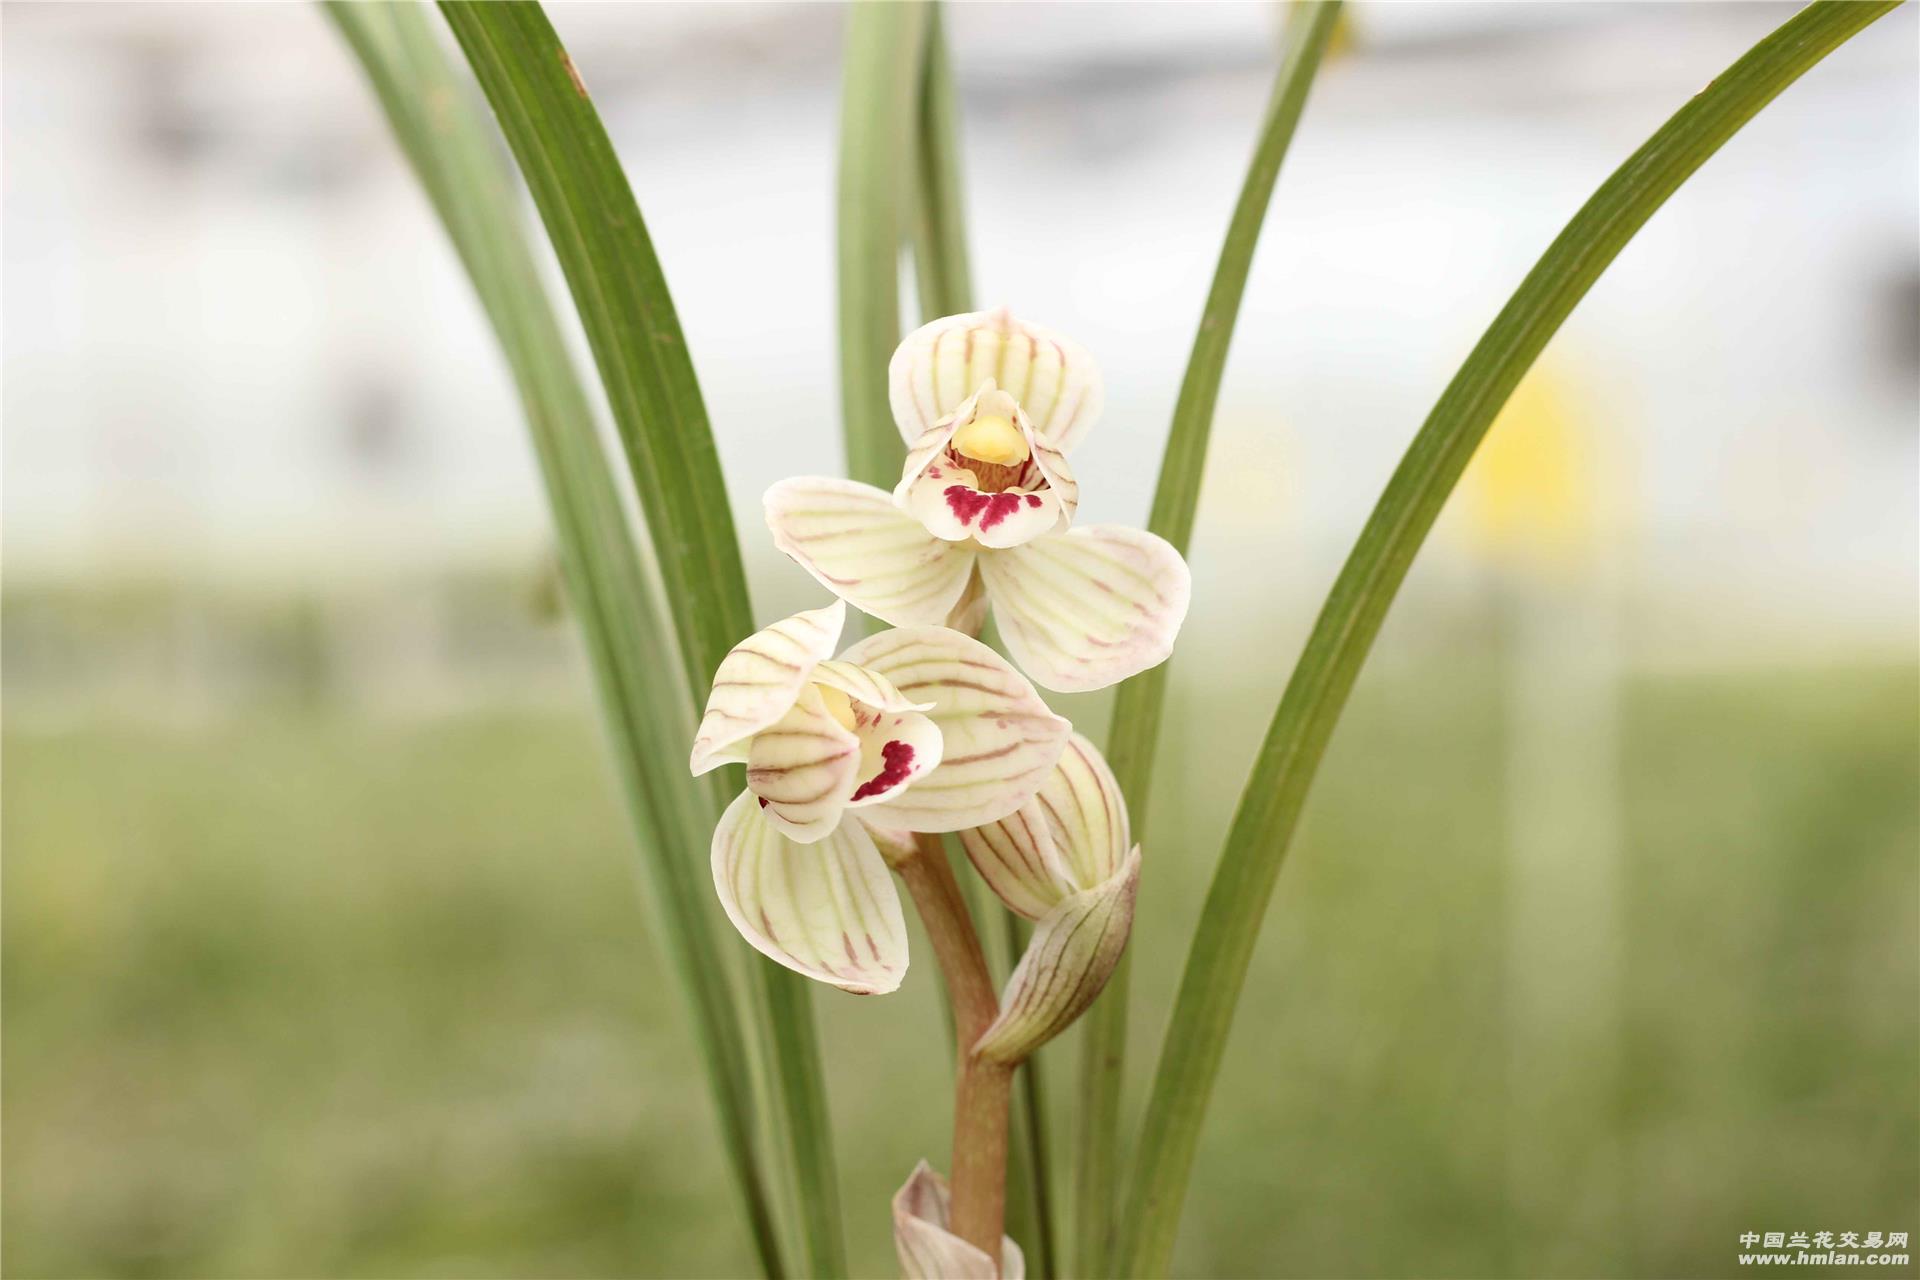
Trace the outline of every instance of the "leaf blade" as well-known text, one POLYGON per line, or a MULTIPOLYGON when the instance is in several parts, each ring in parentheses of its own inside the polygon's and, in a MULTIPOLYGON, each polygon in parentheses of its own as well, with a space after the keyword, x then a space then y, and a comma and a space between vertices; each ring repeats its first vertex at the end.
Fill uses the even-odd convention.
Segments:
POLYGON ((1144 1276, 1165 1274, 1206 1108, 1259 928, 1314 773, 1367 652, 1414 557, 1492 419, 1555 331, 1623 246, 1682 183, 1766 104, 1839 45, 1896 6, 1898 0, 1817 0, 1755 46, 1679 111, 1608 178, 1562 231, 1493 322, 1437 403, 1396 470, 1331 591, 1275 715, 1236 814, 1197 928, 1156 1072, 1122 1224, 1118 1274, 1144 1276))
POLYGON ((554 519, 569 598, 580 621, 615 763, 674 970, 684 987, 722 1128, 723 1143, 763 1269, 772 1277, 783 1273, 774 1209, 754 1145, 754 1108, 746 1055, 700 876, 675 852, 700 834, 703 818, 674 770, 649 765, 673 760, 678 747, 675 708, 691 713, 688 690, 674 665, 646 662, 641 655, 676 646, 609 474, 590 407, 527 244, 509 175, 466 84, 459 82, 418 6, 329 3, 325 9, 363 65, 401 145, 446 227, 492 323, 524 406, 554 519))
POLYGON ((900 338, 899 259, 907 226, 904 176, 909 166, 927 6, 919 3, 865 3, 848 6, 838 181, 838 290, 843 425, 849 477, 890 491, 898 481, 906 452, 888 403, 888 362, 900 338))
MULTIPOLYGON (((1341 0, 1308 0, 1293 7, 1286 28, 1286 44, 1260 136, 1225 237, 1177 401, 1147 526, 1185 555, 1190 544, 1219 389, 1257 243, 1283 163, 1341 10, 1341 0)), ((1079 1107, 1075 1129, 1075 1257, 1080 1271, 1091 1274, 1103 1268, 1111 1241, 1118 1169, 1118 1121, 1125 1066, 1131 960, 1123 956, 1105 991, 1088 1012, 1081 1040, 1079 1107)), ((1143 832, 1171 662, 1155 666, 1121 683, 1116 694, 1106 755, 1134 814, 1135 830, 1143 832)))
MULTIPOLYGON (((495 112, 538 208, 579 310, 656 548, 689 688, 702 689, 730 647, 753 630, 746 584, 717 452, 687 347, 637 204, 581 76, 537 2, 485 3, 450 0, 440 6, 495 112)), ((831 1132, 807 981, 769 962, 751 964, 761 1036, 771 1051, 776 1128, 787 1154, 789 1201, 796 1209, 808 1273, 843 1276, 846 1260, 831 1132)))

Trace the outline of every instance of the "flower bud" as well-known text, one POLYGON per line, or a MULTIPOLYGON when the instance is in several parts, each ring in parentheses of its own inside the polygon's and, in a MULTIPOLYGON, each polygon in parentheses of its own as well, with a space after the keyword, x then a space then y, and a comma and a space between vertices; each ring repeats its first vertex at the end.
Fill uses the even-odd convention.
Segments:
POLYGON ((973 1053, 986 1060, 1017 1064, 1076 1020, 1103 990, 1129 941, 1139 878, 1140 850, 1136 845, 1118 873, 1094 889, 1070 895, 1041 921, 1003 991, 999 1016, 973 1045, 973 1053))
POLYGON ((998 1266, 980 1249, 950 1232, 951 1195, 946 1181, 922 1159, 892 1201, 896 1250, 905 1280, 1025 1280, 1024 1254, 1010 1237, 1002 1237, 1002 1257, 998 1266))
POLYGON ((961 841, 976 869, 1012 911, 1039 922, 1002 995, 999 1015, 971 1048, 988 1060, 1017 1064, 1079 1017, 1104 988, 1130 937, 1140 869, 1140 848, 1131 845, 1126 805, 1110 769, 1089 741, 1077 734, 1033 799, 1008 818, 961 832, 961 841))

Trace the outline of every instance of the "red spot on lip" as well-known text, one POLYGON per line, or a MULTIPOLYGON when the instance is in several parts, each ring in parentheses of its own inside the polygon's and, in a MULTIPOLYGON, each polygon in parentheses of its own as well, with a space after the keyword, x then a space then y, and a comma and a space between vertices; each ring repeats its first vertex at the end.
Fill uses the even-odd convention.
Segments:
POLYGON ((1041 505, 1038 496, 1013 493, 985 494, 961 484, 945 488, 943 493, 950 510, 962 525, 972 524, 978 516, 978 527, 983 530, 990 529, 1005 520, 1007 516, 1018 510, 1023 496, 1035 507, 1041 505))
POLYGON ((883 767, 879 773, 861 785, 852 796, 850 800, 857 801, 889 790, 904 781, 911 768, 916 755, 912 746, 904 742, 894 740, 886 743, 882 749, 883 767))
POLYGON ((769 801, 763 796, 756 796, 760 808, 764 809, 768 807, 769 801))

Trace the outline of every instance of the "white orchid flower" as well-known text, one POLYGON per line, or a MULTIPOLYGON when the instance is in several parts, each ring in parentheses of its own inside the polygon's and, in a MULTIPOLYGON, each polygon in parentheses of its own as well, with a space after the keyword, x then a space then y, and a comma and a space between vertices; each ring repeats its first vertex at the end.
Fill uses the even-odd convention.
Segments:
POLYGON ((947 1181, 922 1159, 892 1201, 896 1251, 905 1280, 1025 1280, 1024 1254, 1011 1237, 1002 1236, 1002 1255, 998 1262, 951 1231, 951 1194, 947 1181))
POLYGON ((764 497, 776 545, 840 598, 897 627, 946 623, 977 575, 1011 656, 1043 687, 1068 693, 1105 687, 1167 659, 1188 606, 1191 576, 1177 550, 1156 535, 1120 526, 1071 527, 1080 493, 1066 456, 1097 419, 1103 396, 1098 370, 1084 347, 1016 318, 1003 309, 937 319, 905 338, 890 364, 892 410, 911 451, 894 493, 843 479, 801 478, 776 483, 764 497))
POLYGON ((941 627, 902 628, 874 635, 832 660, 845 619, 845 604, 837 602, 778 621, 734 647, 720 664, 692 752, 689 768, 697 776, 729 762, 746 764, 747 789, 723 814, 712 844, 712 871, 726 915, 751 945, 785 966, 850 991, 873 994, 896 989, 907 967, 906 934, 898 896, 873 830, 894 845, 897 832, 954 832, 1018 811, 1045 781, 1064 748, 1072 726, 1050 711, 1031 684, 986 645, 941 627))
POLYGON ((1125 800, 1109 767, 1090 741, 1076 733, 1045 782, 1030 800, 1008 817, 961 833, 961 842, 975 868, 1009 909, 1037 923, 1022 958, 1007 981, 997 1017, 972 1046, 972 1052, 986 1059, 1017 1064, 1076 1020, 1102 991, 1129 942, 1141 865, 1140 847, 1132 844, 1125 800))

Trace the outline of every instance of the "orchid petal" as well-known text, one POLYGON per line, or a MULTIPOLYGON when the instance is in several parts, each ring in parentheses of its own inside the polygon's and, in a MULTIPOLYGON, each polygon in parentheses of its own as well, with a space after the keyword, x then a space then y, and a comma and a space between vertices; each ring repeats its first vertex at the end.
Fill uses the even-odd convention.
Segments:
POLYGON ((942 627, 913 627, 882 632, 856 644, 842 658, 891 680, 902 694, 935 703, 927 714, 940 731, 944 751, 939 766, 899 795, 862 813, 873 824, 923 832, 957 831, 1000 819, 1017 810, 1041 786, 1064 750, 1072 725, 1050 711, 1033 686, 989 647, 942 627))
POLYGON ((747 784, 763 804, 768 818, 791 840, 808 844, 831 835, 858 784, 862 750, 861 738, 836 720, 825 707, 818 685, 805 685, 793 707, 778 722, 756 734, 751 741, 747 763, 747 784))
POLYGON ((979 398, 994 391, 994 384, 989 380, 978 387, 960 402, 953 411, 908 441, 908 450, 903 463, 902 476, 892 494, 896 504, 903 504, 909 488, 945 454, 960 425, 971 420, 975 414, 979 398))
POLYGON ((973 1045, 972 1053, 991 1061, 1017 1064, 1076 1020, 1095 999, 1108 981, 1130 938, 1141 860, 1136 845, 1113 876, 1094 888, 1069 895, 1037 925, 1024 954, 1007 981, 997 1018, 973 1045))
POLYGON ((1028 544, 983 555, 979 566, 1008 650, 1039 685, 1062 693, 1101 689, 1166 660, 1187 610, 1192 582, 1186 564, 1170 544, 1155 535, 1119 526, 1096 526, 1040 538, 1028 544))
POLYGON ((853 700, 865 704, 878 712, 927 711, 933 704, 929 702, 916 702, 902 694, 884 677, 853 664, 837 660, 828 660, 818 664, 811 677, 814 683, 837 689, 853 700))
MULTIPOLYGON (((1071 524, 1078 508, 1080 488, 1065 455, 1065 451, 1034 426, 1023 410, 1016 419, 1029 444, 1033 464, 1047 483, 1047 488, 1057 497, 1064 527, 1071 524)), ((990 542, 983 536, 982 541, 994 546, 1015 544, 990 542)))
POLYGON ((724 813, 714 835, 711 857, 715 886, 729 920, 753 947, 789 969, 860 995, 890 992, 899 986, 908 964, 905 923, 894 882, 863 824, 847 819, 825 839, 804 846, 787 839, 767 820, 753 792, 743 792, 724 813))
POLYGON ((777 547, 842 599, 869 614, 897 626, 937 624, 945 618, 966 587, 971 572, 973 549, 936 539, 913 517, 898 509, 884 491, 851 481, 827 478, 804 478, 781 481, 765 494, 766 517, 777 547))
POLYGON ((896 350, 889 367, 891 406, 899 429, 909 445, 957 407, 989 377, 1017 400, 1040 432, 1062 451, 1072 450, 1098 418, 1103 402, 1103 385, 1096 363, 1084 347, 1050 330, 1017 319, 1005 308, 938 318, 907 336, 896 350))
POLYGON ((1010 1237, 1003 1237, 1001 1264, 998 1268, 985 1252, 951 1232, 951 1194, 947 1182, 922 1159, 892 1201, 896 1250, 905 1280, 1026 1280, 1023 1252, 1010 1237))
POLYGON ((831 656, 844 626, 845 604, 838 599, 823 608, 801 612, 775 623, 736 645, 720 662, 692 751, 689 768, 696 777, 726 763, 741 763, 747 759, 747 738, 778 721, 794 704, 817 664, 831 656))
POLYGON ((1111 878, 1124 860, 1130 839, 1127 809, 1115 777, 1090 740, 1075 733, 1055 768, 1034 797, 1008 818, 962 832, 961 843, 979 874, 1010 909, 1029 919, 1039 920, 1073 892, 1088 890, 1111 878))

